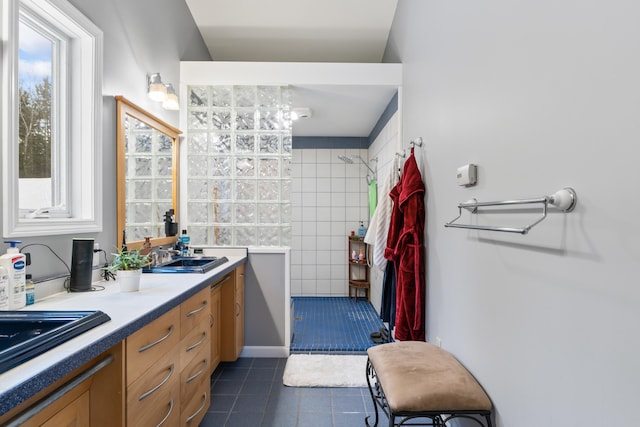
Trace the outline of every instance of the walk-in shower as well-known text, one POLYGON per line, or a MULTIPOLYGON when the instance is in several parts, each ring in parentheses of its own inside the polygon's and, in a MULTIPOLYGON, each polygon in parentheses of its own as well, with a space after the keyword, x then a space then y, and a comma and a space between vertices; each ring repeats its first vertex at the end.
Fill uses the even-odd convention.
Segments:
MULTIPOLYGON (((367 182, 369 185, 372 181, 377 179, 377 173, 370 166, 361 156, 357 155, 338 155, 339 159, 348 164, 354 164, 354 159, 359 159, 367 168, 371 173, 371 175, 367 174, 367 182)), ((373 161, 377 162, 377 157, 370 159, 369 163, 373 161)))

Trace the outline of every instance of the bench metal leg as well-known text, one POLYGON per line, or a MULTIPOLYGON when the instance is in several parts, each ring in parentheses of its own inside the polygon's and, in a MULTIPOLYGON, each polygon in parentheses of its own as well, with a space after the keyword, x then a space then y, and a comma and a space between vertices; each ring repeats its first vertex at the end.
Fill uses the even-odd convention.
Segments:
MULTIPOLYGON (((376 381, 376 388, 380 386, 377 382, 374 370, 369 359, 368 358, 366 368, 366 375, 368 388, 371 396, 374 407, 375 413, 375 421, 373 425, 369 425, 369 420, 370 416, 365 417, 365 422, 367 427, 377 427, 378 423, 378 401, 374 392, 371 382, 372 380, 376 381)), ((376 394, 379 394, 379 390, 376 390, 376 394)))
POLYGON ((375 370, 368 358, 366 368, 367 383, 374 407, 375 415, 375 419, 373 424, 368 423, 370 416, 365 417, 365 423, 367 427, 377 427, 379 420, 378 407, 389 419, 388 427, 396 427, 396 417, 401 417, 397 425, 399 427, 416 418, 429 418, 432 423, 416 424, 410 424, 418 426, 447 427, 449 421, 455 418, 464 418, 472 420, 479 424, 481 427, 485 427, 482 421, 476 417, 483 417, 486 422, 486 427, 493 427, 490 412, 482 411, 477 412, 473 411, 459 411, 451 413, 447 413, 447 416, 443 416, 439 413, 430 411, 424 412, 393 413, 388 405, 384 392, 380 383, 378 382, 375 370))

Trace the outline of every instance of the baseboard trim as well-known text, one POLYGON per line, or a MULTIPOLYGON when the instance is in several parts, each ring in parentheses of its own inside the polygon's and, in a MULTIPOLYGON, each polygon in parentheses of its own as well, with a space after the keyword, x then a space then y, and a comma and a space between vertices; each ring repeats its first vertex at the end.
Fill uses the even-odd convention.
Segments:
POLYGON ((283 346, 245 346, 242 351, 239 357, 244 358, 281 358, 289 356, 289 347, 283 346))

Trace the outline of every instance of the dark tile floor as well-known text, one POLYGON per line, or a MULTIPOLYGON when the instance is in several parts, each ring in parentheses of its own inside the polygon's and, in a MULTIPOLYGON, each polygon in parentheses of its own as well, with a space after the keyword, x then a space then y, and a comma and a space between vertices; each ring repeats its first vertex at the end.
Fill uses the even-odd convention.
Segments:
POLYGON ((283 385, 282 378, 287 358, 242 358, 233 363, 221 363, 212 376, 211 405, 200 426, 206 427, 346 427, 365 426, 365 417, 374 413, 368 388, 303 388, 287 387, 283 385))

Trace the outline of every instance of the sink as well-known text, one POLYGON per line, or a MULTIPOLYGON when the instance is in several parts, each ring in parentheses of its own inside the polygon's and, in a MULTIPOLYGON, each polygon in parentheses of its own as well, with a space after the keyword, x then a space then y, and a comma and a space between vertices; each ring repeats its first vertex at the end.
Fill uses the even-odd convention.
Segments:
POLYGON ((167 262, 150 267, 143 268, 143 273, 205 273, 229 261, 227 257, 178 257, 167 262))
POLYGON ((100 311, 1 311, 0 316, 0 374, 45 352, 101 324, 111 320, 109 316, 100 311))

